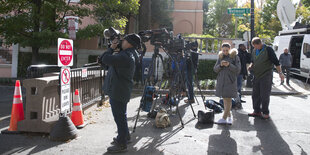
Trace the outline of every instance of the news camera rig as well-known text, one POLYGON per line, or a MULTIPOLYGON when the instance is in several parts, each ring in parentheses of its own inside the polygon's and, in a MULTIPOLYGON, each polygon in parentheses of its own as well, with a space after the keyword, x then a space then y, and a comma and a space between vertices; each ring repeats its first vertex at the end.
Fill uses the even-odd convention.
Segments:
MULTIPOLYGON (((148 115, 150 117, 155 117, 156 115, 155 109, 157 104, 158 97, 162 98, 161 94, 157 96, 155 86, 159 82, 158 77, 159 65, 160 61, 164 65, 163 56, 159 53, 159 49, 162 49, 171 61, 178 63, 185 53, 187 57, 194 45, 198 47, 198 43, 192 43, 184 40, 181 35, 176 36, 178 37, 173 37, 173 32, 168 32, 167 29, 160 29, 156 30, 148 30, 140 32, 139 34, 143 43, 141 47, 144 47, 143 52, 143 57, 146 51, 145 41, 146 42, 150 41, 151 45, 154 45, 154 54, 153 52, 150 68, 153 68, 150 72, 148 77, 144 79, 143 84, 144 84, 144 88, 142 96, 136 118, 134 127, 132 132, 135 132, 136 127, 139 117, 141 109, 144 111, 149 112, 148 115), (176 54, 176 57, 172 56, 176 54)), ((169 92, 166 97, 167 103, 170 107, 171 110, 173 105, 176 107, 176 111, 179 117, 182 127, 185 127, 180 113, 178 107, 180 102, 182 98, 182 93, 185 83, 186 82, 190 82, 185 80, 184 75, 180 66, 175 64, 175 70, 171 76, 170 80, 171 86, 170 84, 169 92)), ((196 115, 193 108, 191 103, 189 103, 191 107, 194 116, 196 119, 196 115)), ((157 91, 160 91, 162 83, 162 80, 161 80, 157 91)), ((142 69, 142 75, 144 72, 142 69)), ((164 68, 165 72, 167 70, 164 68)), ((198 103, 196 96, 195 97, 198 103)))

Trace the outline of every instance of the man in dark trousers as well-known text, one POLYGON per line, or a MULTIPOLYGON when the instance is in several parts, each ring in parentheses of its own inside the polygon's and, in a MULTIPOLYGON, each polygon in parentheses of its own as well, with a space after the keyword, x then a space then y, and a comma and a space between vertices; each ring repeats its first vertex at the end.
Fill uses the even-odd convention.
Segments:
POLYGON ((251 62, 251 54, 247 52, 246 47, 244 44, 239 44, 238 53, 239 58, 240 60, 241 66, 241 70, 237 78, 237 85, 239 96, 241 102, 246 102, 242 100, 241 101, 241 97, 242 93, 241 95, 242 84, 243 80, 248 76, 247 64, 250 64, 251 62))
MULTIPOLYGON (((281 54, 279 58, 279 61, 281 65, 282 71, 286 73, 286 82, 288 86, 290 86, 289 82, 290 78, 290 69, 292 65, 292 55, 289 53, 287 47, 285 50, 284 48, 284 53, 281 54)), ((281 81, 281 85, 283 85, 284 81, 281 81)))
POLYGON ((276 56, 274 50, 270 47, 263 44, 260 38, 256 37, 252 39, 252 45, 254 46, 254 50, 252 52, 252 59, 253 61, 249 67, 249 69, 252 69, 254 74, 253 89, 252 96, 253 106, 254 112, 247 115, 257 117, 262 117, 263 119, 267 119, 270 117, 269 114, 269 107, 270 97, 272 85, 272 76, 274 65, 275 65, 281 79, 281 80, 285 79, 281 69, 278 58, 276 56))
POLYGON ((107 149, 109 153, 115 153, 127 151, 127 144, 130 139, 130 136, 127 121, 127 103, 129 102, 132 89, 133 85, 133 78, 135 70, 136 52, 136 48, 140 46, 141 41, 140 37, 136 34, 130 34, 123 38, 125 39, 122 42, 122 49, 119 53, 113 52, 117 49, 118 40, 113 40, 112 44, 108 50, 101 56, 99 61, 104 65, 106 65, 109 67, 107 76, 104 81, 104 93, 108 95, 110 100, 110 103, 115 122, 117 126, 117 137, 113 138, 112 146, 107 149))

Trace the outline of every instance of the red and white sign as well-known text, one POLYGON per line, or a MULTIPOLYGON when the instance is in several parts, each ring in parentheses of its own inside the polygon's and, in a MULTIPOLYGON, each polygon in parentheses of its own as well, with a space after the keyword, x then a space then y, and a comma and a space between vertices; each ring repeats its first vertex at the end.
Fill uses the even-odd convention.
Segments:
POLYGON ((82 78, 86 78, 87 76, 87 68, 83 68, 82 71, 82 78))
POLYGON ((65 68, 64 70, 63 68, 61 75, 61 79, 62 85, 64 85, 69 84, 70 80, 70 73, 69 68, 65 68))
POLYGON ((58 38, 58 66, 72 66, 73 64, 73 41, 70 39, 68 39, 58 38))
POLYGON ((70 85, 71 77, 70 68, 68 67, 62 67, 61 70, 60 74, 61 92, 60 98, 61 108, 60 106, 61 112, 66 112, 70 110, 71 101, 70 94, 70 85))

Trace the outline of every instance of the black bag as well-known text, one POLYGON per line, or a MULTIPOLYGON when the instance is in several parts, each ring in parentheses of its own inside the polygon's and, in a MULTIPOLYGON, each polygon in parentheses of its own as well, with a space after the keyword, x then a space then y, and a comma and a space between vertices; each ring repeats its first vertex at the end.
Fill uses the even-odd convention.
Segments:
POLYGON ((218 105, 216 101, 212 100, 206 100, 204 104, 205 106, 206 107, 210 109, 213 109, 215 113, 220 113, 224 110, 223 109, 220 105, 218 105))
POLYGON ((205 111, 199 110, 198 113, 198 122, 204 124, 214 123, 214 111, 211 109, 207 109, 209 110, 203 110, 205 111))

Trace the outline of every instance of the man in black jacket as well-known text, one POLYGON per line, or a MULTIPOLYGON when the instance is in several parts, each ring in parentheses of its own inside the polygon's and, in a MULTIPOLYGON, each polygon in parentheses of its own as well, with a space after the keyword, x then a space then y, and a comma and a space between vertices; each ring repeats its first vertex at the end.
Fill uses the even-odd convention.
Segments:
POLYGON ((244 44, 239 44, 238 53, 239 58, 240 60, 241 66, 241 70, 237 78, 237 85, 239 96, 239 97, 241 101, 242 102, 246 102, 242 100, 241 100, 241 96, 242 94, 241 95, 242 83, 243 79, 247 79, 246 78, 248 75, 247 64, 250 64, 251 62, 251 54, 246 51, 246 48, 244 44))
POLYGON ((127 144, 130 139, 129 131, 127 121, 127 103, 129 102, 132 89, 133 85, 133 78, 135 70, 135 61, 139 61, 135 59, 136 48, 140 45, 141 41, 140 37, 136 34, 128 34, 122 42, 122 48, 123 50, 115 54, 114 51, 117 48, 118 40, 113 40, 112 44, 108 50, 100 57, 100 62, 104 65, 109 65, 108 73, 104 81, 104 93, 108 95, 110 99, 110 103, 115 122, 116 122, 118 135, 117 137, 113 138, 112 146, 108 148, 108 152, 113 153, 122 152, 127 151, 127 144))

